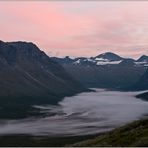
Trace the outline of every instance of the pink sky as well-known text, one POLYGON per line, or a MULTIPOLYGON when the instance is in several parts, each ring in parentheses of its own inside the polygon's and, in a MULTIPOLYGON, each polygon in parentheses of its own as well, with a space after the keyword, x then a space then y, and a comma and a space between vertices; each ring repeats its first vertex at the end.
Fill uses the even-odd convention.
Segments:
POLYGON ((65 56, 67 55, 76 57, 79 56, 86 56, 88 57, 97 55, 104 52, 111 51, 125 57, 130 57, 137 58, 141 55, 144 54, 148 55, 148 1, 128 1, 105 1, 107 2, 99 1, 70 1, 72 2, 64 1, 21 1, 23 2, 15 1, 0 1, 0 26, 1 40, 6 41, 15 41, 20 40, 25 41, 29 41, 33 42, 43 50, 50 56, 65 56))

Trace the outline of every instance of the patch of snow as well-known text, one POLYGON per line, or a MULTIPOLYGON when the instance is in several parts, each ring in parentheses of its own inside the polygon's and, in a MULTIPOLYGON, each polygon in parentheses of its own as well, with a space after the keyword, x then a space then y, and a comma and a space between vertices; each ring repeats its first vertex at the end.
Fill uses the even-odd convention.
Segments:
POLYGON ((97 62, 97 65, 107 65, 114 64, 118 64, 122 62, 122 60, 118 61, 114 61, 106 62, 99 62, 101 61, 97 62))
POLYGON ((92 62, 96 62, 92 59, 88 58, 87 61, 92 62))
POLYGON ((75 59, 75 57, 71 56, 68 57, 73 60, 75 59))
POLYGON ((102 58, 101 58, 95 58, 96 61, 106 61, 106 62, 110 60, 102 58))
POLYGON ((140 64, 146 64, 148 62, 144 61, 142 62, 134 62, 134 63, 139 65, 140 64))
POLYGON ((102 53, 104 54, 100 54, 103 56, 107 53, 102 53))
POLYGON ((148 64, 144 64, 144 67, 148 67, 148 64))
POLYGON ((80 59, 78 59, 78 60, 73 63, 75 64, 80 64, 80 59))

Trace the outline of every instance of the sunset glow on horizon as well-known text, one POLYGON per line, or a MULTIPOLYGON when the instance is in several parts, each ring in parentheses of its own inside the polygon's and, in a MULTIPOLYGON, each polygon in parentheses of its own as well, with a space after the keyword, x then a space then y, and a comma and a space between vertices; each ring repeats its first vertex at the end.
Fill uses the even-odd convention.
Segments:
POLYGON ((15 1, 0 1, 0 28, 1 36, 0 40, 5 41, 26 41, 35 43, 40 49, 44 51, 50 56, 58 56, 62 57, 67 55, 76 57, 81 56, 86 56, 88 57, 95 56, 101 53, 110 51, 118 54, 124 57, 130 57, 137 58, 143 54, 148 55, 148 2, 144 1, 127 2, 121 1, 105 1, 107 2, 99 1, 78 1, 70 1, 72 2, 64 1, 21 1, 23 2, 15 1))

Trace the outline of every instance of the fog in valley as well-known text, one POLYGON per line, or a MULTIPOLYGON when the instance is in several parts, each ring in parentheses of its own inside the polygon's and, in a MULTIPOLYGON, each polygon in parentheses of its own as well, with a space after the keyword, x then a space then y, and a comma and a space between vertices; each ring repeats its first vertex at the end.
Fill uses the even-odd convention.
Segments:
POLYGON ((65 97, 63 101, 59 102, 59 106, 48 106, 50 105, 42 106, 33 106, 37 108, 40 108, 41 112, 44 112, 48 115, 44 117, 29 118, 21 120, 0 120, 0 135, 9 134, 27 134, 38 135, 59 136, 82 135, 92 134, 107 131, 120 126, 124 124, 147 116, 148 110, 148 102, 135 98, 137 97, 134 96, 142 92, 126 92, 110 91, 102 89, 96 89, 95 88, 96 92, 81 93, 75 96, 69 97, 65 97))

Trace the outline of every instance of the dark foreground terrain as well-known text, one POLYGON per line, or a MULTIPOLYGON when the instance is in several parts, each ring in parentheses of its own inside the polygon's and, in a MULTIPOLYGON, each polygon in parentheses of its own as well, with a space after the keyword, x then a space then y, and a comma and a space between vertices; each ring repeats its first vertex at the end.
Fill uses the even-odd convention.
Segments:
POLYGON ((84 140, 96 137, 96 135, 83 136, 79 136, 63 137, 56 137, 40 136, 23 135, 8 135, 4 136, 0 136, 0 146, 9 146, 7 147, 12 146, 37 146, 35 147, 42 146, 64 146, 73 144, 84 140))
POLYGON ((119 147, 126 146, 131 147, 144 146, 148 146, 148 119, 144 119, 146 120, 142 120, 136 121, 132 123, 126 125, 122 127, 116 129, 112 131, 101 135, 95 138, 93 138, 89 140, 84 141, 73 145, 74 146, 78 146, 82 147, 87 146, 87 147, 104 146, 108 146, 119 147))
POLYGON ((106 146, 115 146, 113 147, 120 146, 148 146, 148 119, 144 119, 146 120, 141 120, 131 123, 107 133, 96 135, 82 136, 62 137, 55 137, 41 136, 21 135, 12 135, 0 136, 0 146, 74 146, 83 147, 106 146))

